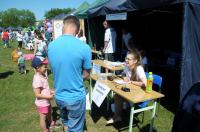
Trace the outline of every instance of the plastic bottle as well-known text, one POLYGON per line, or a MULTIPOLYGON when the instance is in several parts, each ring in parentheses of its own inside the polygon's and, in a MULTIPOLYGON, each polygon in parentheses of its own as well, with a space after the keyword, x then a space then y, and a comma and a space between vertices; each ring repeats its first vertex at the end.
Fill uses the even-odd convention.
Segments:
POLYGON ((153 76, 152 72, 149 72, 149 74, 147 80, 146 92, 149 93, 153 92, 152 91, 153 81, 153 76))

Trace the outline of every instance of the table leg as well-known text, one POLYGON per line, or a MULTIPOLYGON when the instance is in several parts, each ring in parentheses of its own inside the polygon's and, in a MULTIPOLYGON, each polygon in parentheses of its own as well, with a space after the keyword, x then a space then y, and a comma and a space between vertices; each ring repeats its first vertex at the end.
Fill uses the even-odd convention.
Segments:
POLYGON ((90 99, 90 103, 91 111, 92 113, 92 88, 93 90, 92 83, 92 78, 90 76, 90 94, 89 92, 90 99))
POLYGON ((134 103, 132 108, 131 106, 130 116, 129 127, 129 132, 132 132, 132 127, 134 116, 134 103))
POLYGON ((152 115, 151 118, 150 131, 151 132, 152 132, 154 120, 155 115, 156 111, 156 107, 157 103, 156 100, 153 105, 152 115))

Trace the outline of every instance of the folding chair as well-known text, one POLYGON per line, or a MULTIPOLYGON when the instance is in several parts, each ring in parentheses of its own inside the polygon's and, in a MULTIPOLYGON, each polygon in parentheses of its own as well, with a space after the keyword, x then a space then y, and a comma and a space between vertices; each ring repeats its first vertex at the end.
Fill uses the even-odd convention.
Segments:
MULTIPOLYGON (((154 85, 158 85, 157 86, 158 89, 157 89, 160 94, 161 92, 161 90, 162 86, 161 88, 162 84, 162 77, 158 75, 154 74, 153 75, 153 79, 154 77, 153 83, 154 85)), ((159 98, 158 111, 159 111, 160 104, 160 100, 159 98)))
MULTIPOLYGON (((153 84, 156 85, 157 85, 158 90, 159 94, 161 91, 162 81, 162 77, 158 75, 154 74, 153 75, 153 84)), ((147 106, 150 101, 146 101, 141 103, 140 103, 137 105, 141 108, 143 108, 147 106)), ((142 119, 142 124, 144 120, 144 110, 143 112, 142 119)), ((160 104, 160 100, 159 98, 158 111, 159 111, 160 104)), ((149 75, 146 71, 145 73, 147 78, 148 78, 148 74, 149 75)))

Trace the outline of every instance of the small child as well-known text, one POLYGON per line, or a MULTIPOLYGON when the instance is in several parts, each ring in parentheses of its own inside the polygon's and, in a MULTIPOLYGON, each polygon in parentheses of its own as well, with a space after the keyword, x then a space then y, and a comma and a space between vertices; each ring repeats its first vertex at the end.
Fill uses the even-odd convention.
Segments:
POLYGON ((19 73, 23 74, 23 73, 27 74, 26 73, 25 60, 23 56, 23 54, 20 50, 20 52, 18 52, 18 57, 19 55, 18 62, 19 73))
POLYGON ((37 109, 39 113, 40 119, 40 125, 43 131, 44 132, 48 132, 48 130, 49 128, 51 132, 52 131, 51 126, 53 126, 54 125, 54 121, 52 121, 51 114, 51 106, 50 101, 54 96, 54 91, 52 90, 50 90, 47 78, 45 74, 47 69, 47 65, 42 62, 39 58, 35 57, 34 57, 32 61, 32 67, 35 68, 35 74, 33 78, 33 88, 35 95, 36 99, 35 102, 37 109), (49 124, 50 126, 48 129, 49 124))

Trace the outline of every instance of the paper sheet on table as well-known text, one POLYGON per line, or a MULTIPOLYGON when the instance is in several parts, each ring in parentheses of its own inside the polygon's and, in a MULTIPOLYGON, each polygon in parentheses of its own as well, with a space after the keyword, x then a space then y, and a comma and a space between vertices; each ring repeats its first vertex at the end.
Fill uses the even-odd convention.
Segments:
POLYGON ((111 62, 109 63, 113 66, 123 66, 124 63, 120 62, 111 62))
POLYGON ((121 79, 116 79, 113 81, 119 84, 126 84, 128 83, 121 79))

